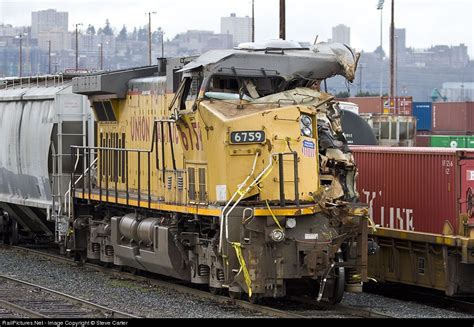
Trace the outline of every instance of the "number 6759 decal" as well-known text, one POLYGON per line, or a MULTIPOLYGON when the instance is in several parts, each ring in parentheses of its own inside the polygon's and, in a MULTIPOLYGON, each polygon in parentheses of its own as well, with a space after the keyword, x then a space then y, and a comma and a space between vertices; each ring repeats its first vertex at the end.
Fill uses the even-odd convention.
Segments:
POLYGON ((235 132, 231 132, 230 139, 230 143, 233 144, 239 144, 258 143, 263 143, 265 140, 265 132, 263 131, 237 131, 235 132))

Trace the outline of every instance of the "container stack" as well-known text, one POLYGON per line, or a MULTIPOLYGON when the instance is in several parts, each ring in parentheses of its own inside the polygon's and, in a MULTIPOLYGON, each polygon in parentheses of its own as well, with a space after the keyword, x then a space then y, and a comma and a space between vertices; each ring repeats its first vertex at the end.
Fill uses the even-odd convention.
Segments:
POLYGON ((412 97, 352 97, 340 100, 343 101, 357 104, 359 108, 359 115, 369 124, 373 131, 377 140, 377 145, 396 147, 401 147, 414 146, 416 142, 416 119, 412 115, 412 97))
POLYGON ((413 114, 417 120, 417 127, 416 146, 427 147, 425 146, 436 147, 473 148, 474 146, 474 109, 474 102, 437 102, 433 103, 425 102, 413 102, 413 114))

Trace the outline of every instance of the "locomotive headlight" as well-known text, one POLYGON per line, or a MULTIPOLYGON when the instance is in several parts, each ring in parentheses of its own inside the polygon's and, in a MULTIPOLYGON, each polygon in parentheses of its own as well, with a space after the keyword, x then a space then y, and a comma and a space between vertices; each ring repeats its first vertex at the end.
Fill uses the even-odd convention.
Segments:
POLYGON ((308 127, 303 127, 301 131, 303 133, 301 134, 307 137, 312 137, 312 130, 308 127))
POLYGON ((313 128, 312 123, 313 121, 311 117, 307 115, 301 115, 300 118, 300 122, 301 132, 303 136, 309 137, 313 137, 313 128))
POLYGON ((290 229, 295 227, 296 225, 296 219, 294 218, 287 218, 285 226, 290 229))
POLYGON ((283 230, 279 229, 273 229, 275 230, 271 231, 269 235, 271 239, 275 242, 280 242, 284 240, 285 238, 285 234, 283 230))
POLYGON ((301 117, 301 121, 304 126, 307 127, 311 127, 312 123, 312 121, 311 117, 310 117, 306 115, 302 115, 301 117))

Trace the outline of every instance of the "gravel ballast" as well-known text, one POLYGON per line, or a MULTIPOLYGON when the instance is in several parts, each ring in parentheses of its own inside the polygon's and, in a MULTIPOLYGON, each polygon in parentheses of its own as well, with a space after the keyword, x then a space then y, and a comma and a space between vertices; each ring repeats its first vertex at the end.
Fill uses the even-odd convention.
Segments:
POLYGON ((245 310, 230 304, 226 305, 203 298, 129 280, 113 278, 103 273, 82 267, 77 267, 71 264, 52 261, 46 258, 22 252, 0 248, 0 273, 62 292, 117 310, 148 318, 242 318, 265 317, 258 313, 245 310))
POLYGON ((386 297, 380 295, 367 293, 346 293, 342 302, 343 304, 355 307, 359 307, 370 308, 379 313, 386 314, 392 317, 399 318, 474 318, 474 315, 471 315, 459 312, 444 309, 436 308, 416 302, 416 298, 411 301, 403 301, 386 297))
MULTIPOLYGON (((62 292, 117 310, 148 318, 262 318, 267 316, 260 313, 246 310, 231 304, 225 304, 157 286, 150 283, 136 281, 125 278, 117 278, 99 271, 83 267, 78 267, 69 263, 53 261, 44 257, 22 251, 0 248, 0 273, 62 292)), ((399 318, 473 318, 473 315, 433 307, 417 303, 415 298, 412 302, 393 299, 379 295, 366 293, 346 293, 342 303, 348 306, 374 309, 376 312, 399 318)), ((312 316, 308 311, 302 310, 305 316, 312 316)), ((321 317, 320 311, 317 316, 321 317)))

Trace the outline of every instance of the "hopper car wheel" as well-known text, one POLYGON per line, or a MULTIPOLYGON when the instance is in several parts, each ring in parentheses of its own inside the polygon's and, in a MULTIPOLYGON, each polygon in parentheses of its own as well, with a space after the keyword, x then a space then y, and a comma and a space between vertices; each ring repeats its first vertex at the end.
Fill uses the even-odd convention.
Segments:
MULTIPOLYGON (((328 299, 329 303, 335 305, 333 304, 337 304, 341 302, 344 294, 345 284, 345 268, 343 267, 339 267, 335 269, 336 280, 334 284, 334 287, 333 296, 328 299)), ((341 263, 344 261, 343 258, 341 251, 336 256, 336 260, 341 263)))
POLYGON ((212 295, 222 295, 223 291, 222 293, 223 289, 221 288, 209 287, 209 290, 212 295))
POLYGON ((130 273, 136 276, 140 276, 142 275, 142 271, 139 269, 134 267, 130 267, 129 270, 130 273))
POLYGON ((13 245, 17 245, 18 243, 18 225, 17 221, 13 219, 9 219, 8 221, 7 219, 7 226, 5 231, 5 235, 3 237, 3 242, 4 244, 13 245))
POLYGON ((11 236, 11 245, 17 245, 18 243, 18 224, 16 220, 14 220, 12 221, 11 236))

